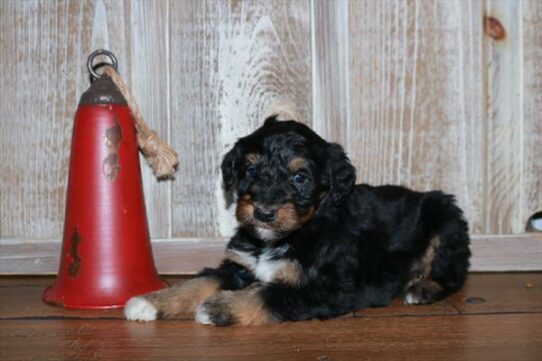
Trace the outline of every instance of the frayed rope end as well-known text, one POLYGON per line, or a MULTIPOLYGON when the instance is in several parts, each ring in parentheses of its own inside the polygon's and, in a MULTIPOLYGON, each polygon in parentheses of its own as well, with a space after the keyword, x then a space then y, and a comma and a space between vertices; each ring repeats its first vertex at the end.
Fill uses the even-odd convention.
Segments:
POLYGON ((137 136, 138 144, 140 149, 157 178, 162 179, 171 178, 176 171, 179 162, 177 152, 169 145, 165 142, 161 140, 157 133, 148 126, 144 120, 139 107, 129 89, 115 69, 109 66, 105 66, 103 72, 110 77, 128 103, 137 132, 137 136))

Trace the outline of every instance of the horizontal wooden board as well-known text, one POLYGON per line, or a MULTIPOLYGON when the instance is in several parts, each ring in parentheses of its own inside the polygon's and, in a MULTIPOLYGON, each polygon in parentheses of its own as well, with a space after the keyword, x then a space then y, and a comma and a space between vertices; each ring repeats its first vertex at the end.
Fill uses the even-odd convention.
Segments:
POLYGON ((508 274, 496 273, 494 274, 488 274, 470 275, 464 288, 459 292, 451 296, 448 300, 453 305, 463 314, 497 313, 502 312, 542 312, 542 273, 528 273, 508 274))
MULTIPOLYGON (((542 270, 542 233, 533 233, 516 236, 472 236, 472 242, 471 247, 473 254, 471 261, 471 271, 527 271, 542 270)), ((217 266, 222 258, 227 239, 223 238, 177 238, 175 239, 153 239, 152 244, 158 272, 162 274, 192 274, 205 267, 217 266)), ((0 239, 0 274, 55 274, 58 270, 59 262, 60 240, 40 240, 0 239)))
MULTIPOLYGON (((227 239, 179 239, 154 239, 152 244, 155 261, 159 274, 193 274, 205 266, 212 267, 218 265, 223 255, 227 239)), ((0 274, 56 274, 59 266, 60 241, 56 240, 5 240, 0 240, 0 274)))
MULTIPOLYGON (((424 306, 404 306, 397 300, 387 307, 361 310, 340 319, 324 321, 312 321, 255 327, 217 328, 195 324, 188 315, 177 320, 146 323, 127 322, 123 320, 122 310, 68 310, 44 304, 39 298, 44 287, 53 281, 53 277, 0 277, 0 357, 7 360, 51 359, 90 360, 161 360, 180 358, 194 360, 314 360, 320 361, 353 360, 362 353, 366 359, 375 361, 392 360, 507 360, 522 361, 539 360, 542 355, 542 345, 539 341, 542 337, 542 273, 510 273, 506 274, 471 274, 461 292, 441 302, 424 306)), ((186 277, 165 277, 171 283, 182 282, 186 277)))
MULTIPOLYGON (((354 314, 358 317, 425 316, 463 314, 530 312, 542 312, 542 273, 529 272, 521 273, 470 274, 462 290, 446 299, 430 305, 405 305, 400 298, 396 299, 387 307, 370 308, 359 310, 354 314)), ((57 317, 64 318, 108 318, 119 319, 123 318, 122 310, 68 310, 63 308, 51 306, 41 301, 41 295, 45 288, 54 282, 54 277, 50 276, 42 277, 24 277, 2 276, 0 280, 0 319, 57 317)), ((183 282, 191 276, 163 277, 163 279, 171 285, 183 282)), ((179 319, 189 319, 192 315, 184 315, 179 319)))
POLYGON ((301 360, 324 361, 355 360, 361 358, 371 360, 394 360, 443 361, 450 360, 539 361, 542 357, 540 342, 542 335, 542 314, 505 314, 501 315, 369 318, 346 318, 334 320, 278 324, 269 326, 218 328, 199 325, 189 321, 139 323, 114 320, 7 320, 0 322, 0 348, 4 359, 28 360, 39 355, 39 359, 146 360, 171 360, 179 358, 193 360, 261 360, 301 360))

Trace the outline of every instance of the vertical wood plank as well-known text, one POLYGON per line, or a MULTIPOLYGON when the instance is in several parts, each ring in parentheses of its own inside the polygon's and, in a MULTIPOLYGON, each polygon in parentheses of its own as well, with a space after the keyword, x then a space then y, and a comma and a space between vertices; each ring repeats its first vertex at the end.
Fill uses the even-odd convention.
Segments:
POLYGON ((421 191, 438 188, 457 195, 458 202, 465 211, 474 233, 481 233, 483 226, 483 202, 484 198, 482 169, 483 161, 482 143, 483 119, 482 39, 481 29, 482 9, 478 1, 445 1, 377 2, 368 0, 349 2, 349 42, 350 102, 349 151, 358 170, 359 181, 376 184, 399 183, 421 191))
POLYGON ((226 2, 204 1, 172 2, 171 17, 178 20, 171 22, 171 83, 172 105, 171 125, 174 142, 181 155, 180 173, 172 191, 173 221, 173 236, 202 236, 231 234, 234 224, 231 212, 226 209, 227 205, 221 187, 219 168, 222 155, 233 145, 237 138, 247 134, 261 124, 261 118, 270 104, 278 99, 290 101, 297 104, 302 115, 308 119, 311 111, 310 80, 310 13, 307 1, 232 1, 226 2))
POLYGON ((69 144, 70 115, 65 106, 66 102, 73 106, 76 97, 73 85, 69 79, 71 74, 64 74, 65 67, 71 63, 66 48, 58 45, 69 40, 68 28, 78 24, 71 24, 64 16, 70 10, 65 2, 27 2, 7 1, 0 4, 2 50, 0 57, 6 75, 0 98, 0 106, 4 113, 2 121, 0 162, 2 169, 0 173, 0 230, 2 236, 22 236, 32 234, 41 234, 46 237, 59 234, 61 227, 60 221, 63 217, 64 188, 69 144))
POLYGON ((89 78, 86 69, 86 60, 91 51, 97 48, 109 48, 119 57, 119 67, 124 76, 129 65, 125 49, 130 48, 126 39, 125 12, 124 3, 116 1, 84 1, 78 2, 56 1, 7 1, 0 4, 2 24, 1 36, 3 49, 0 59, 6 70, 7 78, 6 86, 2 86, 1 107, 5 112, 0 138, 3 150, 0 154, 1 173, 0 180, 1 195, 0 210, 0 236, 56 238, 61 234, 64 215, 65 194, 73 119, 80 95, 89 85, 89 78))
MULTIPOLYGON (((136 1, 130 2, 131 10, 130 24, 131 52, 130 56, 131 66, 132 91, 135 96, 149 126, 153 129, 164 139, 169 139, 169 108, 170 104, 169 93, 169 8, 169 2, 165 0, 158 1, 136 1)), ((170 227, 171 211, 170 202, 171 180, 158 181, 142 156, 141 157, 143 182, 150 235, 155 238, 165 238, 170 236, 170 227)))
POLYGON ((216 234, 217 220, 214 193, 217 174, 217 126, 218 113, 217 104, 220 85, 216 76, 219 20, 216 14, 217 8, 225 6, 223 2, 192 1, 170 2, 169 44, 170 56, 171 135, 173 145, 179 154, 180 162, 176 179, 172 187, 172 235, 177 236, 199 235, 203 236, 216 234))
POLYGON ((313 129, 327 140, 342 144, 345 148, 349 148, 347 141, 348 137, 349 82, 348 67, 348 2, 339 0, 322 1, 318 0, 311 0, 312 16, 313 58, 313 129))
POLYGON ((485 231, 490 234, 504 234, 519 233, 523 231, 525 225, 522 221, 521 199, 522 189, 522 150, 521 87, 521 45, 520 32, 521 2, 502 0, 490 0, 486 2, 485 41, 485 49, 487 56, 487 156, 486 162, 487 182, 487 222, 485 231), (499 23, 502 27, 504 34, 499 34, 499 23))
POLYGON ((522 172, 523 176, 522 183, 522 215, 520 221, 520 226, 524 226, 530 216, 538 211, 542 211, 542 88, 542 33, 540 29, 542 22, 542 2, 535 0, 527 0, 522 3, 523 9, 522 14, 523 22, 522 26, 523 32, 523 101, 522 105, 523 113, 523 159, 522 172))
POLYGON ((64 210, 66 179, 73 118, 80 93, 88 86, 88 78, 82 76, 86 54, 81 53, 83 34, 88 32, 88 22, 83 20, 85 15, 93 12, 92 4, 87 2, 7 1, 1 3, 2 29, 1 33, 3 50, 0 56, 6 70, 8 82, 2 87, 1 106, 6 111, 3 123, 1 137, 3 150, 0 156, 1 171, 0 234, 4 236, 22 236, 57 237, 61 232, 64 210))

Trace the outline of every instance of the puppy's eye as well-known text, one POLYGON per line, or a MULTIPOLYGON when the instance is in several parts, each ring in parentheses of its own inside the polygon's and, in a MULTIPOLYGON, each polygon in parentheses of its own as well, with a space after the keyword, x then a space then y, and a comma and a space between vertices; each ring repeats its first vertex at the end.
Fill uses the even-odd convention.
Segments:
POLYGON ((246 170, 246 174, 251 177, 254 177, 256 173, 256 169, 254 165, 249 165, 246 170))
POLYGON ((293 176, 293 180, 295 183, 302 184, 307 180, 307 177, 299 173, 297 173, 293 176))

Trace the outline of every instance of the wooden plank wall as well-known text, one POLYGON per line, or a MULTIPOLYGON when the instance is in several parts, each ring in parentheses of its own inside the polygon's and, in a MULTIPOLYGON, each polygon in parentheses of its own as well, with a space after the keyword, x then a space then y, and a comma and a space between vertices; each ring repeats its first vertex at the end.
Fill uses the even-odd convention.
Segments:
POLYGON ((214 239, 231 234, 234 222, 221 189, 219 166, 221 157, 236 139, 258 126, 268 106, 278 100, 293 102, 302 119, 328 139, 342 143, 358 169, 359 181, 376 184, 399 183, 421 190, 437 188, 456 194, 470 221, 473 234, 484 235, 522 234, 529 216, 542 208, 542 40, 542 3, 536 0, 513 1, 489 0, 336 1, 302 0, 216 1, 212 0, 156 1, 26 1, 8 0, 0 2, 0 62, 5 70, 0 92, 0 239, 57 241, 61 236, 72 121, 79 97, 89 84, 85 65, 88 54, 96 48, 108 48, 118 56, 120 73, 131 86, 148 122, 179 151, 181 162, 175 181, 156 182, 147 166, 143 164, 143 177, 151 234, 155 239, 184 238, 214 239))

